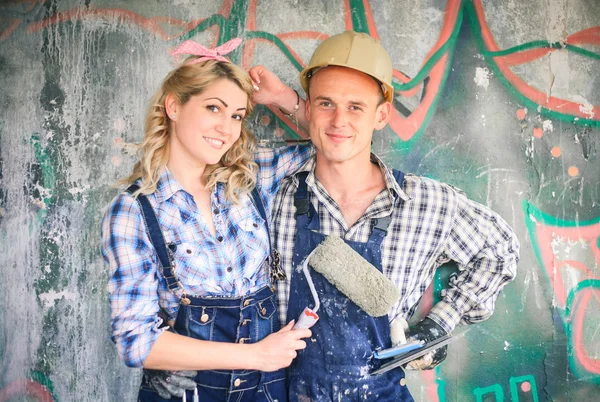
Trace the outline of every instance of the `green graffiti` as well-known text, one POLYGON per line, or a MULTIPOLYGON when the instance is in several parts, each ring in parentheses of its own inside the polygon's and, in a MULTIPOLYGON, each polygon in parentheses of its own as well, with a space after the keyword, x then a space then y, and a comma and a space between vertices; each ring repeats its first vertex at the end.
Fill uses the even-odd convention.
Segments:
POLYGON ((283 42, 275 35, 267 32, 259 31, 249 31, 245 33, 245 38, 250 39, 259 38, 264 39, 270 42, 278 48, 294 66, 299 73, 304 67, 296 60, 283 42))
POLYGON ((510 385, 511 401, 514 402, 519 402, 518 385, 520 383, 524 383, 524 382, 528 383, 531 387, 530 391, 534 402, 538 402, 537 387, 535 379, 532 375, 526 375, 522 376, 516 377, 511 377, 509 380, 510 385))
POLYGON ((37 217, 38 222, 42 222, 46 216, 48 207, 52 202, 53 195, 56 183, 56 173, 51 159, 46 151, 40 143, 39 135, 35 134, 31 136, 30 141, 29 140, 34 152, 35 162, 41 169, 41 178, 42 180, 41 185, 48 193, 40 192, 39 196, 43 206, 38 210, 37 217))
MULTIPOLYGON (((402 91, 412 89, 425 79, 438 61, 447 53, 452 54, 455 48, 456 43, 463 21, 463 13, 462 9, 458 12, 456 24, 448 40, 436 51, 419 71, 415 77, 406 83, 399 83, 394 82, 393 85, 396 90, 402 91)), ((443 83, 439 88, 443 88, 443 83)), ((451 64, 450 59, 447 63, 451 64)))
MULTIPOLYGON (((592 220, 582 221, 575 221, 565 220, 551 216, 541 211, 525 199, 522 204, 525 215, 525 220, 535 255, 539 265, 544 268, 544 262, 541 253, 541 247, 537 236, 536 223, 539 223, 556 227, 571 228, 587 226, 599 223, 600 217, 592 220)), ((573 342, 574 336, 573 323, 571 315, 575 304, 577 295, 583 290, 589 288, 600 289, 600 280, 596 279, 586 279, 581 281, 573 288, 569 292, 565 302, 564 311, 558 308, 563 325, 567 341, 568 355, 570 367, 577 372, 578 377, 581 379, 590 374, 585 370, 581 370, 581 367, 577 359, 573 342)), ((585 378, 585 380, 596 384, 600 383, 600 376, 595 375, 585 378)), ((552 282, 547 269, 542 269, 545 274, 547 279, 552 282)))
POLYGON ((586 288, 590 287, 600 289, 600 280, 594 279, 586 279, 578 283, 576 287, 575 287, 570 291, 565 304, 565 313, 566 317, 570 317, 575 298, 577 293, 586 288))
POLYGON ((492 393, 495 394, 496 402, 504 402, 504 392, 502 388, 499 384, 494 384, 488 387, 480 388, 476 388, 473 392, 476 398, 476 402, 483 402, 483 395, 492 393))
MULTIPOLYGON (((467 12, 476 41, 481 53, 485 56, 488 63, 494 74, 500 81, 518 101, 527 107, 533 109, 538 109, 541 115, 554 118, 571 123, 586 126, 600 127, 600 120, 596 120, 578 117, 554 111, 534 102, 522 94, 505 78, 498 65, 492 56, 496 56, 514 53, 528 48, 543 47, 552 47, 553 45, 543 41, 531 42, 499 52, 490 52, 486 49, 481 32, 481 26, 479 23, 473 0, 468 0, 463 4, 467 12)), ((600 58, 598 54, 588 51, 584 49, 569 45, 569 50, 594 58, 600 58)))
POLYGON ((486 50, 483 52, 484 56, 490 56, 495 57, 508 55, 526 50, 545 48, 558 49, 566 49, 582 55, 600 60, 600 54, 598 54, 576 46, 559 42, 552 43, 547 41, 540 40, 538 41, 532 41, 506 49, 499 51, 490 51, 486 50))
POLYGON ((366 13, 363 0, 349 0, 350 9, 352 25, 352 29, 357 32, 361 32, 366 33, 372 35, 369 31, 366 13))
MULTIPOLYGON (((591 220, 581 221, 564 220, 550 215, 540 210, 527 200, 523 200, 522 206, 525 216, 525 221, 529 234, 536 258, 541 267, 543 265, 543 261, 539 244, 536 233, 536 222, 552 226, 568 228, 586 226, 592 225, 600 223, 600 217, 591 220)), ((597 240, 600 248, 600 237, 597 240)))
POLYGON ((52 381, 41 372, 37 371, 33 371, 30 375, 29 377, 34 381, 46 387, 52 396, 54 402, 58 402, 59 400, 55 393, 54 387, 52 381))

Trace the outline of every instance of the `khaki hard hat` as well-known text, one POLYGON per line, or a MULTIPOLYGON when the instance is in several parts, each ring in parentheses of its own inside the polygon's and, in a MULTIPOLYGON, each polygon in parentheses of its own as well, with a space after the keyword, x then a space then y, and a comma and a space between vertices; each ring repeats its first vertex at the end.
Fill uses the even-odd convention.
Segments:
POLYGON ((371 76, 381 83, 384 97, 386 101, 392 102, 394 95, 392 80, 393 69, 390 57, 378 40, 364 33, 359 33, 352 31, 345 32, 332 36, 322 42, 313 53, 309 65, 304 68, 300 74, 300 80, 303 90, 308 93, 308 82, 317 69, 329 66, 340 66, 350 68, 362 72, 371 76))

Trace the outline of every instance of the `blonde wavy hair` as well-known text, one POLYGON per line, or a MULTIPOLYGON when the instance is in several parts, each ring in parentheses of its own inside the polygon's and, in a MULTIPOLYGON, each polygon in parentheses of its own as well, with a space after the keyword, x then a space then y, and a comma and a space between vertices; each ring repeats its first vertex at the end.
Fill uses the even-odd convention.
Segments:
MULTIPOLYGON (((247 72, 233 63, 211 60, 190 64, 188 62, 198 57, 192 55, 181 65, 169 73, 152 99, 147 114, 145 124, 145 137, 138 150, 139 161, 135 164, 131 175, 118 181, 117 185, 128 185, 141 179, 140 189, 133 195, 154 193, 161 175, 168 162, 169 154, 170 120, 166 113, 165 98, 170 93, 182 105, 189 101, 192 96, 200 94, 213 83, 224 78, 234 83, 248 95, 246 116, 250 115, 253 109, 251 101, 253 93, 253 85, 247 72)), ((207 188, 212 189, 220 182, 226 184, 226 197, 236 204, 242 196, 252 191, 256 183, 257 165, 252 158, 256 143, 255 137, 243 123, 239 138, 223 156, 217 164, 206 166, 204 174, 207 188)))

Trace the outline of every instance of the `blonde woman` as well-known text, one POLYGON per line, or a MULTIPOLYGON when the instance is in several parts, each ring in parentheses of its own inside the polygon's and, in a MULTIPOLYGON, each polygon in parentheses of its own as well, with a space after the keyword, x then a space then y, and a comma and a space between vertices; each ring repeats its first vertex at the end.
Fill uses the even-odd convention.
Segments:
MULTIPOLYGON (((133 173, 121 182, 131 186, 112 201, 102 221, 102 254, 109 268, 109 292, 113 337, 120 355, 127 366, 159 370, 197 370, 191 389, 183 398, 205 401, 287 401, 283 368, 288 366, 311 332, 307 329, 291 330, 293 322, 279 330, 272 282, 279 272, 269 243, 268 216, 280 179, 296 170, 311 156, 310 146, 255 151, 255 139, 243 124, 252 109, 253 82, 245 71, 222 57, 238 45, 241 40, 234 40, 216 49, 207 49, 191 41, 184 42, 175 53, 192 54, 184 63, 169 73, 152 101, 146 118, 145 135, 133 173)), ((139 401, 162 401, 170 395, 154 390, 168 385, 169 377, 153 377, 149 372, 145 375, 139 394, 139 401)))

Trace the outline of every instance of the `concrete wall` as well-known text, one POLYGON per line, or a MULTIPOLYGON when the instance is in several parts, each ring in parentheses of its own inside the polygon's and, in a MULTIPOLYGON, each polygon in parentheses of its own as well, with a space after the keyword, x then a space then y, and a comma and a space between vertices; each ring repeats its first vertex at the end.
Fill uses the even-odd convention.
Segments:
MULTIPOLYGON (((378 36, 393 57, 397 81, 396 113, 388 128, 377 134, 373 149, 394 167, 443 180, 464 189, 470 197, 497 210, 516 229, 523 248, 517 281, 505 289, 490 320, 475 326, 450 348, 448 360, 435 371, 409 374, 409 386, 417 401, 600 401, 600 225, 600 2, 592 0, 373 0, 281 0, 277 1, 143 0, 3 1, 0 5, 0 283, 0 401, 16 400, 95 401, 133 400, 140 373, 122 366, 110 341, 105 268, 99 253, 99 222, 105 207, 117 191, 109 185, 132 170, 136 142, 140 141, 146 102, 173 65, 167 51, 188 37, 212 46, 240 35, 245 38, 244 46, 232 56, 245 67, 262 62, 299 90, 297 73, 321 39, 348 28, 378 36)), ((260 107, 252 119, 254 130, 267 145, 280 145, 282 137, 295 138, 295 126, 268 109, 260 107)), ((431 291, 423 301, 426 306, 436 296, 431 291)))

